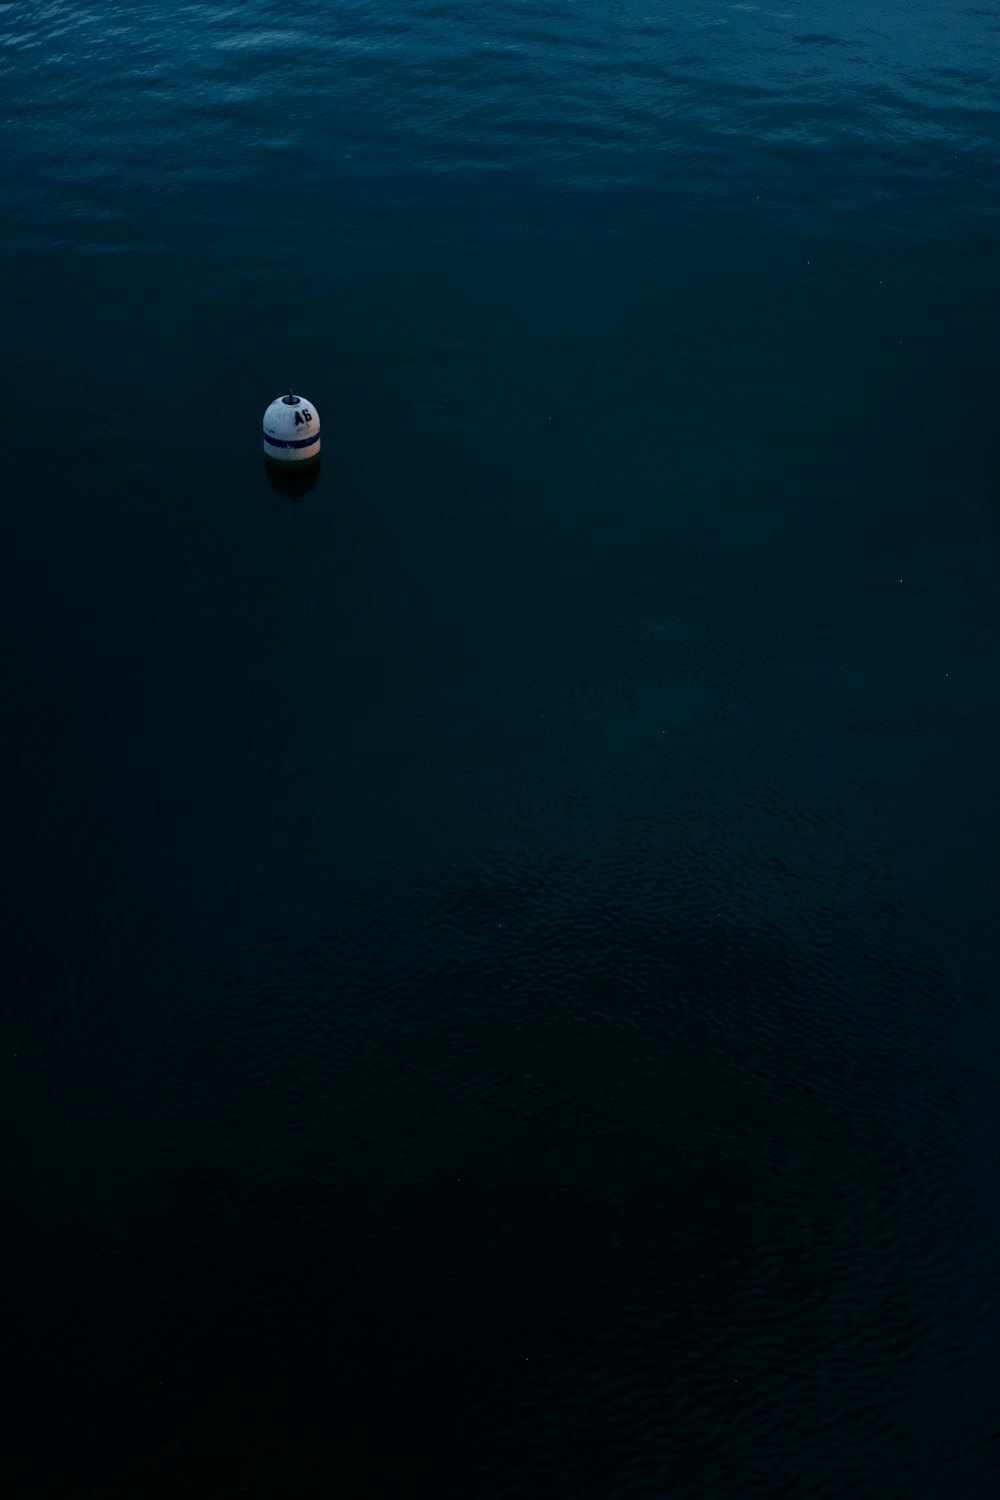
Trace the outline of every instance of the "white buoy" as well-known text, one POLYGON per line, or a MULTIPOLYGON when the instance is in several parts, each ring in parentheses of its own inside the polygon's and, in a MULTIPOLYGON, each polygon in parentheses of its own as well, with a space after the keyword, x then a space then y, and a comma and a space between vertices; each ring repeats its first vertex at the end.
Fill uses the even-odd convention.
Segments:
POLYGON ((263 420, 263 446, 266 457, 273 462, 284 464, 299 464, 317 459, 320 453, 320 419, 315 407, 307 398, 296 395, 290 390, 288 394, 273 401, 266 409, 263 420))

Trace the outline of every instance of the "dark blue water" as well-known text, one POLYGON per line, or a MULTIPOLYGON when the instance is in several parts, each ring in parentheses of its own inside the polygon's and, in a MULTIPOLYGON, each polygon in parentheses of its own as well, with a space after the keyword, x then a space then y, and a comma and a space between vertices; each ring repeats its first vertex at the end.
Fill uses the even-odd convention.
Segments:
POLYGON ((999 5, 951 0, 429 4, 21 2, 0 5, 0 213, 4 301, 4 837, 5 1367, 17 1390, 3 1447, 17 1496, 710 1497, 990 1497, 1000 1481, 1000 1074, 997 736, 1000 723, 999 5), (270 488, 260 454, 260 414, 291 383, 317 403, 324 429, 320 482, 296 501, 270 488))

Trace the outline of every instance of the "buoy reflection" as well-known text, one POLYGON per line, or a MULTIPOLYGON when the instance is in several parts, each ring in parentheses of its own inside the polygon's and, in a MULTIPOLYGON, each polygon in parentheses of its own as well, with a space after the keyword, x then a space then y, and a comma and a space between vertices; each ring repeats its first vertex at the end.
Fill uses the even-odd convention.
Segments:
POLYGON ((321 465, 320 460, 302 464, 277 465, 264 458, 264 468, 268 483, 273 492, 284 498, 296 501, 314 489, 320 479, 321 465))

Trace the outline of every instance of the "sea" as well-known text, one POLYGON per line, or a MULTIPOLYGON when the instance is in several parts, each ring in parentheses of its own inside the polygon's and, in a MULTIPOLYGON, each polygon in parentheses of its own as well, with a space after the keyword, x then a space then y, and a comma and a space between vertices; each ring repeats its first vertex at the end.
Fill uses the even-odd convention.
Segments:
POLYGON ((10 0, 0 4, 3 734, 2 983, 4 1491, 12 1500, 254 1497, 421 1500, 986 1500, 1000 1487, 1000 0, 130 0, 10 0), (290 387, 316 405, 323 457, 291 478, 264 465, 261 416, 290 387))

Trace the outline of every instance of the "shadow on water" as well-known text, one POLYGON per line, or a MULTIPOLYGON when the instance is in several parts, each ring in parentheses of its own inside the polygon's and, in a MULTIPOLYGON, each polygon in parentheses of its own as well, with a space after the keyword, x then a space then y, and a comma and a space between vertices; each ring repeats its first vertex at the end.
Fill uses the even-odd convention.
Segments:
POLYGON ((276 465, 265 458, 263 462, 264 470, 269 487, 276 495, 294 502, 304 497, 315 489, 321 477, 321 460, 317 459, 312 463, 297 465, 276 465))
POLYGON ((224 1055, 192 1057, 187 1088, 230 1095, 210 1126, 188 1119, 161 1148, 159 1176, 98 1236, 119 1242, 105 1297, 137 1308, 127 1346, 103 1339, 87 1398, 127 1432, 133 1459, 103 1483, 103 1494, 148 1493, 159 1482, 201 1495, 333 1492, 368 1496, 797 1494, 795 1475, 809 1474, 812 1495, 838 1494, 836 1461, 866 1478, 853 1492, 878 1496, 907 1463, 905 1409, 922 1319, 920 1285, 935 1171, 916 1166, 892 1122, 900 1084, 886 1044, 908 987, 928 984, 868 931, 837 927, 796 951, 763 930, 680 925, 662 912, 655 882, 611 911, 599 892, 511 869, 409 894, 388 924, 378 901, 318 947, 315 930, 229 981, 244 1021, 224 1055), (868 1018, 845 1001, 846 966, 891 973, 882 1011, 868 1018), (319 965, 329 1005, 305 1014, 300 968, 314 993, 319 965), (436 995, 432 1015, 414 997, 436 995))

